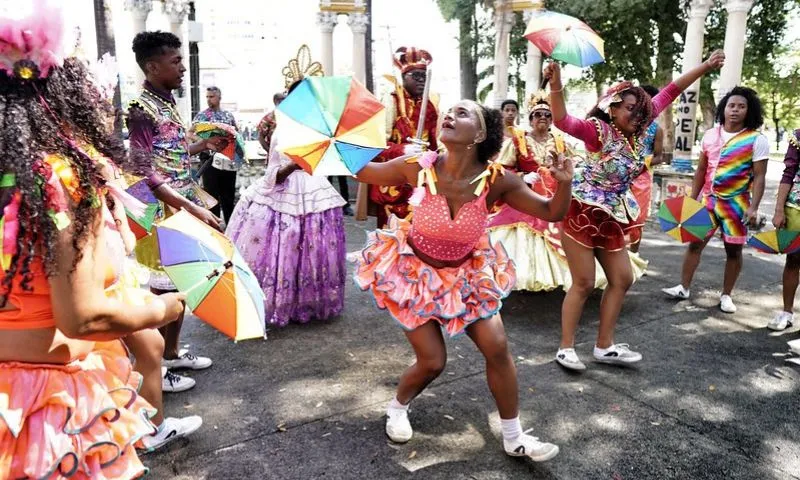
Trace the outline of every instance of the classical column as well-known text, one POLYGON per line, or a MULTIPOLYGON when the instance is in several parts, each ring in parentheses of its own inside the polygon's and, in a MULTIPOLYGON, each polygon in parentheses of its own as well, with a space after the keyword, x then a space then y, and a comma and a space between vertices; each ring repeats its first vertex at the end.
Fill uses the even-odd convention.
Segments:
POLYGON ((366 83, 366 69, 365 36, 369 23, 369 17, 363 13, 353 13, 348 15, 348 25, 350 26, 353 36, 353 58, 352 62, 353 70, 353 76, 361 82, 366 83))
MULTIPOLYGON (((188 45, 184 33, 185 20, 189 12, 189 0, 164 0, 163 6, 163 10, 169 21, 170 25, 170 31, 180 39, 182 43, 182 51, 183 61, 188 71, 188 63, 189 59, 188 50, 188 45)), ((187 73, 184 77, 184 82, 181 90, 177 92, 176 99, 179 113, 186 124, 191 121, 191 103, 189 92, 191 92, 191 76, 187 73)))
MULTIPOLYGON (((691 160, 695 134, 695 118, 699 92, 700 80, 697 80, 680 95, 677 110, 677 124, 675 134, 675 144, 673 164, 677 167, 686 166, 686 161, 691 160)), ((689 16, 684 44, 683 69, 684 73, 699 65, 702 61, 705 25, 705 21, 714 0, 692 0, 690 7, 689 16)))
POLYGON ((325 75, 333 75, 334 71, 333 56, 333 33, 338 21, 338 13, 327 11, 317 12, 317 25, 319 26, 321 34, 321 62, 325 75))
MULTIPOLYGON (((531 95, 539 90, 541 80, 542 62, 542 53, 539 48, 535 46, 532 42, 528 41, 527 44, 526 82, 525 87, 525 95, 526 101, 531 95)), ((529 22, 535 10, 525 10, 524 15, 526 24, 529 22)))
MULTIPOLYGON (((146 30, 146 21, 149 14, 152 9, 152 0, 124 0, 124 7, 125 11, 130 12, 133 28, 133 36, 146 30)), ((134 79, 137 89, 140 87, 144 80, 144 75, 140 68, 136 67, 134 70, 134 79)))
POLYGON ((508 90, 508 77, 509 55, 510 33, 513 17, 513 13, 507 5, 507 0, 495 0, 495 28, 496 32, 495 49, 494 74, 494 82, 493 86, 494 94, 494 106, 498 108, 506 98, 508 90))
POLYGON ((724 4, 728 13, 724 43, 724 51, 726 56, 725 63, 721 70, 719 83, 718 98, 723 96, 741 81, 744 48, 746 39, 746 26, 748 13, 753 4, 753 0, 729 0, 724 4))

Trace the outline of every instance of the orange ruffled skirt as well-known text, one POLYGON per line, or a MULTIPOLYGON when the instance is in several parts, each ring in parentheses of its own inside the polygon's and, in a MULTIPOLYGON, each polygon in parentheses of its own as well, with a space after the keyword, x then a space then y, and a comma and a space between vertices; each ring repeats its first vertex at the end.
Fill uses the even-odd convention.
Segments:
POLYGON ((474 249, 471 257, 458 267, 435 268, 425 263, 417 257, 407 240, 411 225, 408 221, 392 217, 388 229, 369 232, 366 246, 362 251, 355 274, 355 282, 363 290, 371 290, 378 306, 389 311, 392 316, 405 329, 412 330, 432 320, 437 321, 450 337, 464 333, 466 327, 476 321, 493 316, 499 312, 504 299, 515 285, 515 268, 501 244, 491 246, 487 234, 483 235, 474 249))
POLYGON ((83 359, 64 365, 34 364, 14 362, 0 362, 0 478, 59 479, 129 479, 142 477, 147 471, 137 456, 134 445, 145 435, 155 433, 155 427, 149 420, 156 412, 150 404, 137 394, 141 378, 133 369, 126 349, 120 341, 96 343, 94 350, 83 359))

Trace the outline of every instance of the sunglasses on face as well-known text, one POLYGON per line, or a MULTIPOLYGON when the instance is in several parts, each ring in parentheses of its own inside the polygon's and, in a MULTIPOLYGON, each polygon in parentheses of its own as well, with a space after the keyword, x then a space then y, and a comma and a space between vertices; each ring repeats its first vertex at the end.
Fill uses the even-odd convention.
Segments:
POLYGON ((406 74, 406 76, 411 77, 413 80, 418 81, 425 81, 427 77, 427 76, 426 72, 418 71, 413 71, 415 72, 410 72, 406 74))
POLYGON ((549 112, 535 111, 537 112, 533 112, 533 117, 536 118, 544 118, 548 119, 552 118, 552 114, 549 112))

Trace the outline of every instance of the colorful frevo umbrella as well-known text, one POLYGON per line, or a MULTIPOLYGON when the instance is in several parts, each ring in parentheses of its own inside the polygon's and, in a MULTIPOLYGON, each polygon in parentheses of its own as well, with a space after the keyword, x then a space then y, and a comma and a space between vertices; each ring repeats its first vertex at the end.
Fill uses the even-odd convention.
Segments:
POLYGON ((546 10, 539 10, 534 12, 523 35, 540 49, 544 54, 554 59, 562 61, 575 66, 584 67, 604 62, 604 41, 587 25, 578 19, 567 15, 546 10))
POLYGON ((265 336, 265 325, 264 294, 255 276, 230 240, 186 211, 182 210, 154 226, 161 263, 166 273, 179 290, 187 295, 187 305, 197 317, 236 341, 265 336))
POLYGON ((133 183, 125 191, 144 204, 145 208, 143 212, 133 212, 126 208, 126 212, 128 219, 128 223, 137 240, 146 236, 151 232, 157 216, 159 207, 159 202, 156 198, 147 184, 145 179, 134 179, 133 183))
POLYGON ((773 254, 790 254, 800 251, 800 232, 782 229, 778 229, 754 234, 748 239, 747 243, 754 248, 764 253, 773 254))
POLYGON ((661 203, 658 214, 661 229, 669 235, 682 243, 703 241, 712 229, 713 225, 710 215, 703 204, 687 196, 682 196, 664 200, 661 203))
POLYGON ((385 108, 361 83, 351 77, 306 77, 280 104, 276 111, 277 128, 275 134, 279 151, 290 158, 309 173, 316 175, 354 175, 386 148, 385 128, 385 108))
POLYGON ((225 147, 218 152, 232 161, 237 165, 241 165, 245 157, 245 144, 242 136, 231 125, 215 122, 198 122, 193 124, 193 128, 196 135, 203 139, 207 139, 215 137, 223 137, 228 141, 225 147))

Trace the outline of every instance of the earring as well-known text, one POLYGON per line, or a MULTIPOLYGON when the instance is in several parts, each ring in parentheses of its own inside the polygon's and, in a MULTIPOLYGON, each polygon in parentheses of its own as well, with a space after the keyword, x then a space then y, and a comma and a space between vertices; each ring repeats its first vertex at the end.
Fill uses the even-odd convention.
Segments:
POLYGON ((469 144, 466 148, 471 150, 475 145, 474 141, 473 143, 469 144))

